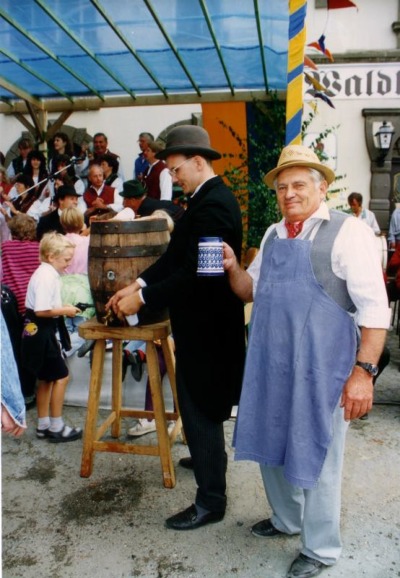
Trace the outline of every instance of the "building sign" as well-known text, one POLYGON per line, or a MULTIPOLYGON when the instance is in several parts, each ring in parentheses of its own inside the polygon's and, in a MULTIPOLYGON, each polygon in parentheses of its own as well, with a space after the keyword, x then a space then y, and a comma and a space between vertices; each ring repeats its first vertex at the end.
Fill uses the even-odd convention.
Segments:
MULTIPOLYGON (((328 90, 335 99, 375 99, 400 98, 400 64, 394 63, 362 63, 356 65, 352 64, 322 65, 318 65, 318 70, 307 69, 307 74, 313 77, 328 90)), ((304 100, 309 100, 314 98, 315 89, 305 81, 304 84, 304 100)))

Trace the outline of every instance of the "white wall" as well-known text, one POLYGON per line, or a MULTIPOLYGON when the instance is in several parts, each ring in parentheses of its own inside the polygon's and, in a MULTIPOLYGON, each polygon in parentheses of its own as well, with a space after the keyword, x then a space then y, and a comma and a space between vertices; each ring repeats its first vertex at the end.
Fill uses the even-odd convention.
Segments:
MULTIPOLYGON (((338 186, 347 188, 330 204, 347 206, 347 197, 350 192, 359 192, 363 195, 365 208, 370 200, 370 186, 371 182, 370 161, 366 145, 364 119, 361 112, 362 108, 373 107, 369 102, 354 100, 342 100, 334 101, 335 103, 335 110, 324 103, 318 104, 318 110, 317 115, 310 126, 309 132, 318 133, 337 126, 332 139, 336 155, 336 164, 332 167, 337 175, 345 176, 338 186)), ((393 100, 384 103, 389 108, 395 108, 399 103, 393 100)), ((304 109, 306 117, 311 108, 306 102, 304 109)), ((374 106, 379 107, 379 102, 374 106)))
MULTIPOLYGON (((78 112, 73 113, 65 123, 79 129, 84 127, 91 136, 97 132, 104 132, 108 138, 110 150, 120 156, 123 172, 126 180, 132 178, 134 160, 139 152, 137 141, 140 132, 150 132, 156 137, 167 127, 176 122, 190 119, 192 114, 201 112, 201 104, 177 105, 142 107, 130 107, 102 109, 98 111, 78 112)), ((0 150, 5 154, 15 141, 21 136, 21 132, 26 130, 24 126, 11 115, 0 114, 0 150)), ((58 118, 58 114, 49 114, 49 120, 54 120, 58 118)))
POLYGON ((347 51, 379 50, 392 50, 396 48, 396 37, 391 28, 392 23, 398 20, 398 0, 354 0, 358 8, 350 8, 330 10, 314 8, 315 0, 308 0, 307 7, 307 43, 315 41, 324 33, 326 37, 326 46, 331 52, 340 53, 347 51))
MULTIPOLYGON (((399 108, 400 94, 394 94, 399 87, 392 69, 390 73, 382 66, 381 73, 391 75, 391 92, 380 96, 377 86, 379 79, 379 63, 376 63, 377 70, 373 72, 373 94, 368 94, 365 85, 365 72, 361 68, 367 64, 357 66, 355 62, 347 67, 354 67, 351 73, 346 70, 346 65, 332 63, 326 58, 323 62, 341 73, 341 90, 336 90, 332 84, 334 95, 331 99, 336 108, 332 108, 318 98, 313 101, 317 104, 317 115, 308 130, 318 133, 324 130, 338 125, 335 136, 337 157, 335 172, 340 175, 346 175, 343 184, 347 189, 338 200, 338 204, 347 205, 347 195, 353 191, 361 192, 364 198, 364 206, 369 206, 371 181, 370 162, 366 146, 365 131, 365 120, 361 113, 363 108, 399 108), (345 79, 348 74, 359 76, 363 82, 361 94, 357 97, 353 86, 352 95, 346 95, 343 88, 345 79)), ((391 28, 393 22, 398 21, 398 0, 355 0, 359 10, 352 8, 332 10, 314 8, 314 0, 309 0, 307 10, 307 44, 317 40, 324 33, 326 37, 325 46, 332 53, 340 54, 376 50, 396 50, 396 36, 391 28)), ((321 57, 321 52, 306 47, 306 52, 311 58, 317 54, 321 57)), ((311 109, 306 96, 303 119, 307 117, 311 109)), ((318 68, 319 78, 323 81, 325 65, 320 64, 318 68)), ((392 63, 392 67, 400 67, 398 63, 392 63)), ((311 69, 305 70, 314 75, 311 69)), ((305 91, 310 87, 305 84, 305 91)))

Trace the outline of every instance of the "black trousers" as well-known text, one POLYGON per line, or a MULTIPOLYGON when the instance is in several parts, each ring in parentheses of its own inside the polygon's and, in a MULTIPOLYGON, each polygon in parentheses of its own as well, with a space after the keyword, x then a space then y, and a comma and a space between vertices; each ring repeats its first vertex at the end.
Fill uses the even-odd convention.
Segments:
POLYGON ((179 365, 177 362, 176 374, 178 399, 183 426, 188 446, 193 462, 195 479, 198 486, 195 503, 199 506, 208 510, 218 512, 225 511, 226 505, 226 483, 227 455, 225 449, 224 429, 223 424, 210 420, 194 403, 188 391, 183 377, 179 370, 179 365))

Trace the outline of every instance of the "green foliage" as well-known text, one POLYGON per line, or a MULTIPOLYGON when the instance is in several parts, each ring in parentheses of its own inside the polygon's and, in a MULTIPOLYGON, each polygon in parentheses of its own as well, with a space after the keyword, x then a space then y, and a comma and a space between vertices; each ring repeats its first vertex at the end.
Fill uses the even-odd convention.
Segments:
MULTIPOLYGON (((279 100, 276 93, 270 93, 268 101, 254 101, 248 108, 248 140, 244 140, 236 133, 232 127, 220 120, 220 124, 229 131, 240 147, 240 153, 236 155, 228 153, 223 157, 234 160, 225 171, 223 175, 228 185, 237 197, 241 205, 245 226, 245 248, 254 247, 259 247, 263 236, 267 228, 272 224, 280 220, 281 216, 277 205, 275 192, 270 189, 263 181, 264 175, 276 166, 282 149, 285 145, 286 116, 285 102, 279 100)), ((322 162, 326 162, 328 158, 323 145, 325 139, 336 131, 339 126, 334 126, 319 133, 310 145, 322 162)), ((328 200, 347 188, 340 186, 345 175, 337 175, 335 182, 336 187, 328 192, 328 200)), ((315 117, 315 113, 311 112, 302 124, 302 139, 308 132, 311 124, 315 117)))
MULTIPOLYGON (((329 160, 329 157, 325 151, 324 145, 324 141, 339 128, 340 125, 336 125, 320 132, 318 135, 310 145, 318 157, 321 162, 325 162, 329 160)), ((334 188, 330 188, 327 194, 327 200, 330 200, 340 193, 346 190, 347 186, 341 186, 341 183, 346 175, 336 175, 334 183, 334 188)), ((302 139, 308 134, 308 130, 316 115, 314 112, 310 112, 307 118, 304 119, 302 123, 302 139)))
POLYGON ((220 121, 221 125, 228 130, 239 145, 240 149, 239 155, 226 154, 225 158, 235 158, 234 164, 230 164, 223 175, 231 189, 237 196, 243 209, 244 222, 248 224, 245 228, 245 247, 259 247, 262 238, 268 226, 280 219, 275 192, 270 190, 263 181, 264 175, 270 170, 275 167, 284 143, 285 135, 285 103, 278 100, 276 93, 271 93, 269 102, 254 101, 248 111, 248 126, 249 139, 244 141, 231 127, 220 121))

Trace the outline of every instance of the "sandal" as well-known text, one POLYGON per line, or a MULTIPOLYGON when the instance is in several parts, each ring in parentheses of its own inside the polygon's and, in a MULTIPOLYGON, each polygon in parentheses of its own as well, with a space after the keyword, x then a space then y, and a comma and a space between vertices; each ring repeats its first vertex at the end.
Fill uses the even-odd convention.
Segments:
POLYGON ((63 428, 60 432, 53 432, 49 430, 47 434, 46 434, 49 439, 49 443, 63 443, 76 440, 81 438, 83 431, 79 428, 71 428, 65 424, 63 428))
POLYGON ((44 439, 49 437, 49 428, 43 429, 36 428, 36 437, 39 439, 44 439))

